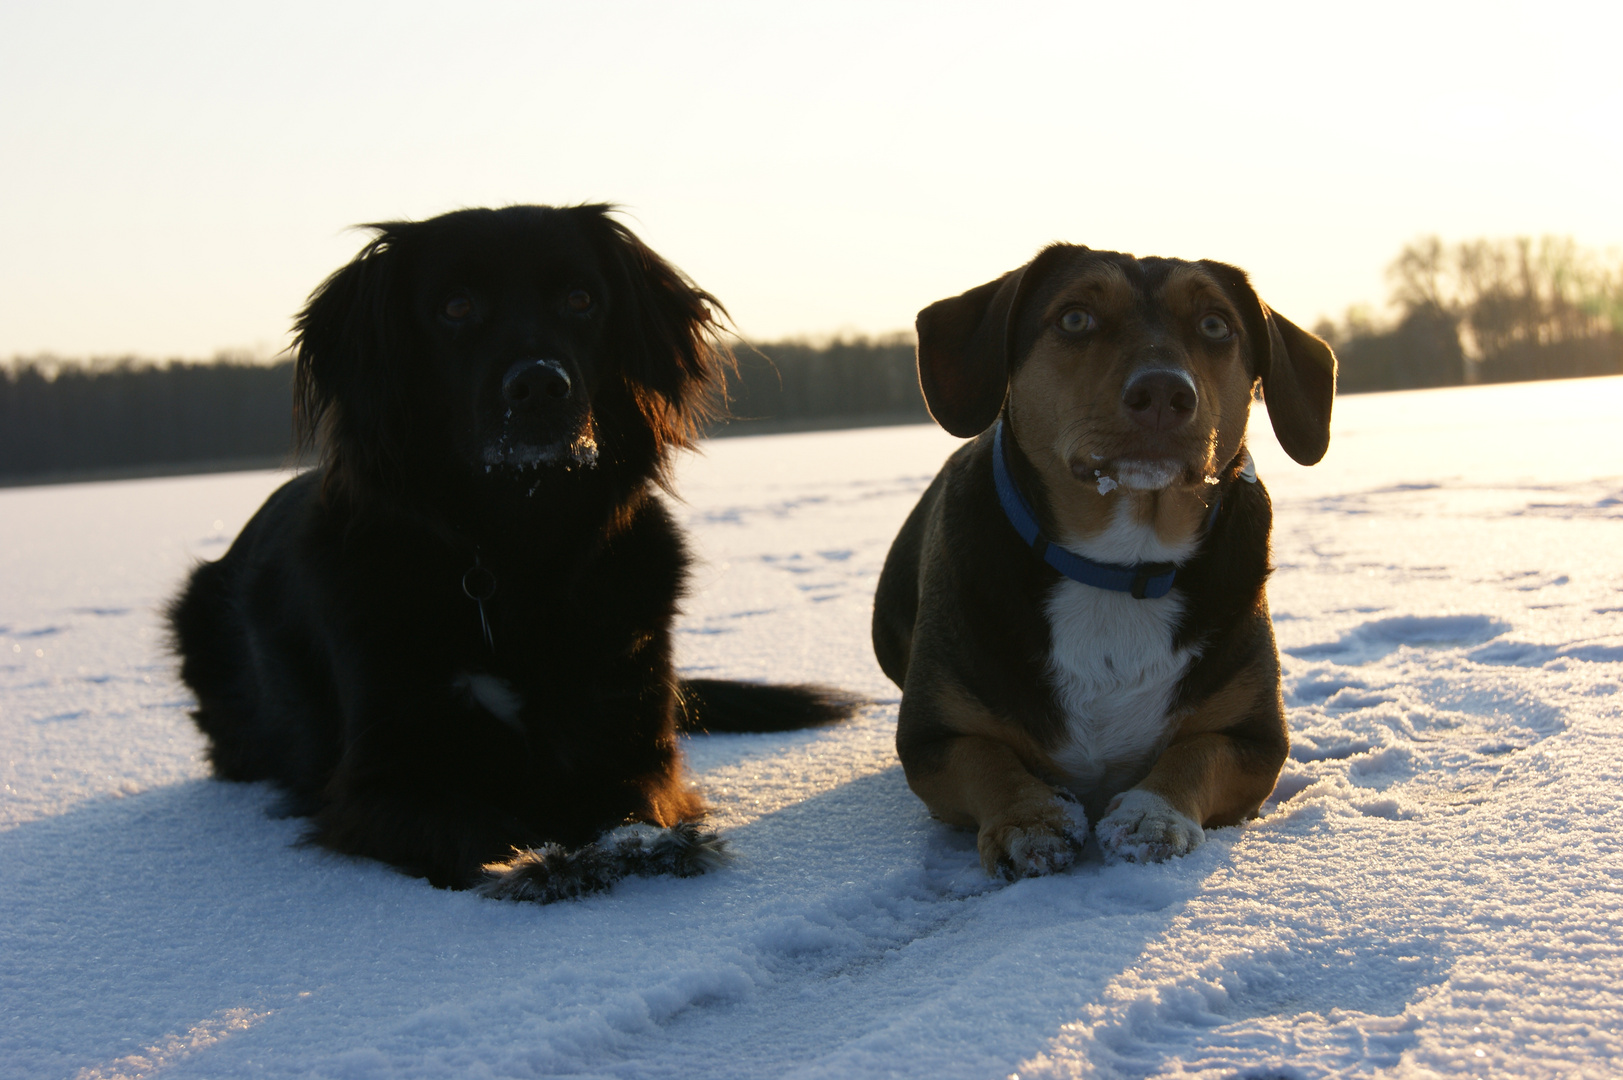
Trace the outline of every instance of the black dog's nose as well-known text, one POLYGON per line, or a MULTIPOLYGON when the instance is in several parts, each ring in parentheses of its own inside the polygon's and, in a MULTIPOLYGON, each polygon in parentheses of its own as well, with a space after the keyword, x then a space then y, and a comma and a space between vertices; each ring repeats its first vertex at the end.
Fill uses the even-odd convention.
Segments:
POLYGON ((537 407, 549 402, 568 398, 572 390, 572 382, 560 364, 551 360, 523 360, 512 365, 504 376, 501 389, 503 399, 512 407, 537 407))
POLYGON ((1198 401, 1197 389, 1189 375, 1179 370, 1158 369, 1139 373, 1131 379, 1123 394, 1123 403, 1134 422, 1152 431, 1171 431, 1188 423, 1193 417, 1198 401))

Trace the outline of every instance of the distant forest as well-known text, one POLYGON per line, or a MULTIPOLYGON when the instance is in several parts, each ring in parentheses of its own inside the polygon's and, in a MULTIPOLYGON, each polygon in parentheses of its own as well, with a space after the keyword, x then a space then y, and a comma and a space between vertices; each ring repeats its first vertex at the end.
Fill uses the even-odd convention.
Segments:
POLYGON ((1352 308, 1340 324, 1326 320, 1312 329, 1335 347, 1340 364, 1338 391, 1349 392, 1523 381, 1623 373, 1623 259, 1583 249, 1570 238, 1475 240, 1449 245, 1432 236, 1408 244, 1386 270, 1396 318, 1382 325, 1366 309, 1352 308))
MULTIPOLYGON (((1388 269, 1394 317, 1383 324, 1365 309, 1352 308, 1340 323, 1326 320, 1313 328, 1336 347, 1342 393, 1623 373, 1623 261, 1584 250, 1568 238, 1477 240, 1450 245, 1427 237, 1406 246, 1388 269)), ((210 362, 145 363, 132 359, 84 364, 47 357, 20 358, 0 367, 0 484, 270 466, 292 460, 291 365, 223 355, 210 362)), ((730 420, 717 425, 713 436, 929 420, 917 387, 911 338, 901 336, 738 345, 737 371, 728 382, 730 420)))
MULTIPOLYGON (((221 356, 210 362, 143 363, 133 358, 85 365, 47 357, 16 360, 0 369, 0 484, 268 467, 293 461, 292 362, 256 363, 245 357, 221 356)), ((738 367, 727 383, 729 419, 715 425, 712 435, 928 421, 914 369, 914 347, 909 337, 739 345, 734 350, 738 367)))

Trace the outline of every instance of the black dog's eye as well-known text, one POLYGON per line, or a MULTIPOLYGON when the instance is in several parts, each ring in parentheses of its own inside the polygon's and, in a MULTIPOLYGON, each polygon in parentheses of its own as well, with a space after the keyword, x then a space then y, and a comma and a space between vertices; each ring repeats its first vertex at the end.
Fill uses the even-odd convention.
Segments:
POLYGON ((1200 333, 1209 340, 1216 341, 1225 341, 1232 335, 1228 322, 1221 316, 1216 314, 1209 314, 1204 316, 1198 325, 1200 333))
POLYGON ((568 294, 566 301, 571 312, 578 313, 583 313, 591 309, 593 301, 589 293, 581 289, 575 289, 568 294))
POLYGON ((1097 321, 1090 313, 1083 309, 1073 308, 1064 312, 1059 319, 1059 325, 1066 331, 1072 333, 1080 333, 1097 328, 1097 321))
POLYGON ((460 321, 472 313, 472 302, 465 294, 458 293, 450 297, 446 302, 443 308, 443 312, 446 317, 454 321, 460 321))

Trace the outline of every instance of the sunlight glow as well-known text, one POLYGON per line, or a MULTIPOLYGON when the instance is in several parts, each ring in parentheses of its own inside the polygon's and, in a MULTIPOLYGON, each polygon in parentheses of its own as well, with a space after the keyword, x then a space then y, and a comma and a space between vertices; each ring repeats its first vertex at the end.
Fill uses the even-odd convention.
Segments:
POLYGON ((439 4, 125 5, 91 1, 0 10, 0 146, 0 354, 205 356, 225 347, 269 353, 285 345, 289 318, 311 288, 360 246, 352 224, 504 202, 621 201, 640 234, 727 303, 743 333, 756 338, 908 328, 920 306, 993 278, 1054 238, 1147 254, 1219 258, 1248 268, 1267 301, 1300 323, 1387 298, 1381 269, 1415 236, 1569 235, 1595 249, 1623 243, 1623 202, 1616 198, 1623 93, 1611 49, 1623 28, 1623 9, 1569 4, 1291 6, 1271 5, 929 4, 487 4, 448 34, 439 4))

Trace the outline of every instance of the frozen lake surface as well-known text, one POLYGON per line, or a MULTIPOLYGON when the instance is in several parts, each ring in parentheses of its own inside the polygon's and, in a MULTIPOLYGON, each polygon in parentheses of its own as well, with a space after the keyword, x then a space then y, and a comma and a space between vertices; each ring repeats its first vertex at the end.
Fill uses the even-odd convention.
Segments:
POLYGON ((893 533, 955 441, 929 426, 730 439, 682 462, 678 511, 702 559, 678 640, 684 670, 733 678, 830 681, 874 698, 856 721, 830 731, 688 739, 689 762, 739 860, 707 878, 634 880, 589 900, 539 908, 443 892, 379 866, 292 847, 299 823, 266 817, 271 790, 210 781, 157 614, 193 559, 216 557, 283 474, 260 473, 0 490, 0 1077, 979 1077, 1618 1076, 1623 1067, 1623 378, 1348 397, 1339 402, 1330 456, 1313 470, 1290 463, 1258 414, 1252 449, 1277 507, 1272 598, 1294 748, 1265 815, 1164 866, 1105 865, 1094 847, 1071 873, 1007 885, 983 877, 971 836, 932 822, 906 786, 891 745, 898 699, 867 645, 872 589, 893 533))

